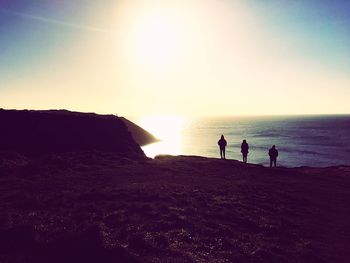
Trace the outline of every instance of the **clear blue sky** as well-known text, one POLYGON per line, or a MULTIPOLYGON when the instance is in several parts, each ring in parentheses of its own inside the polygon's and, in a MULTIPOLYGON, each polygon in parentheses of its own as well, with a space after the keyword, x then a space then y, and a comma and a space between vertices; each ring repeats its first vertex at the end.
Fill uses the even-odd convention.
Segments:
POLYGON ((103 1, 93 1, 75 0, 71 1, 57 0, 37 0, 33 1, 19 0, 0 0, 0 57, 1 61, 0 68, 0 75, 2 79, 14 76, 17 77, 22 74, 30 74, 34 67, 44 67, 47 60, 54 59, 53 52, 64 52, 64 49, 72 44, 77 36, 89 32, 83 32, 89 30, 82 30, 77 27, 72 27, 68 24, 84 25, 89 23, 89 15, 93 13, 93 9, 99 7, 93 2, 98 2, 102 4, 103 1))
MULTIPOLYGON (((175 113, 178 105, 193 105, 181 107, 180 114, 207 115, 264 114, 337 113, 350 113, 350 105, 345 97, 350 99, 350 0, 257 0, 225 1, 219 6, 218 1, 193 1, 189 4, 158 5, 161 1, 117 1, 107 0, 99 1, 77 0, 0 0, 0 107, 11 108, 69 108, 75 110, 120 113, 124 115, 150 114, 163 110, 167 113, 175 113), (160 14, 148 10, 159 10, 164 13, 164 18, 157 18, 157 22, 173 28, 175 33, 168 36, 174 42, 179 41, 182 47, 171 46, 159 55, 158 36, 163 29, 149 21, 150 27, 141 27, 150 19, 145 15, 148 11, 154 17, 160 14), (264 111, 257 105, 259 98, 252 98, 256 108, 244 110, 245 105, 227 98, 236 96, 246 96, 253 93, 258 97, 266 93, 273 93, 263 98, 266 104, 277 103, 278 109, 269 108, 264 111), (192 49, 199 53, 182 64, 167 53, 172 53, 189 57, 192 49), (227 99, 217 105, 212 100, 219 101, 221 97, 215 98, 218 93, 226 94, 227 99), (190 46, 197 41, 203 43, 204 52, 190 46), (135 59, 140 48, 157 61, 144 61, 149 59, 143 52, 135 59), (154 39, 143 46, 134 42, 145 42, 144 34, 154 39), (328 99, 333 102, 328 105, 315 99, 320 93, 320 100, 328 99), (230 58, 237 58, 236 62, 227 62, 225 54, 230 58), (130 106, 134 100, 143 110, 130 106), (235 42, 243 52, 231 48, 235 42), (186 94, 186 98, 175 94, 174 90, 186 94), (313 86, 308 94, 301 91, 313 86), (214 108, 213 112, 205 112, 206 108, 214 108), (148 45, 154 45, 158 50, 150 49, 148 45), (230 93, 230 87, 235 87, 235 93, 230 93), (299 88, 294 90, 291 81, 299 88), (222 21, 218 22, 218 17, 223 17, 222 21), (163 90, 164 86, 169 86, 168 90, 163 90), (237 22, 235 26, 226 25, 237 22), (230 32, 235 38, 229 38, 230 32), (123 43, 129 47, 126 51, 123 43), (246 65, 248 59, 252 64, 246 65), (275 76, 282 78, 276 81, 275 76), (264 68, 268 64, 269 71, 264 68), (135 34, 135 39, 129 36, 135 34)), ((163 46, 170 44, 163 39, 163 46)))
POLYGON ((335 67, 339 70, 343 70, 347 74, 350 69, 350 1, 344 0, 295 0, 291 1, 287 0, 275 0, 271 1, 267 0, 263 1, 255 0, 250 2, 253 7, 265 17, 265 21, 270 30, 277 32, 279 37, 284 39, 296 47, 302 54, 311 59, 319 60, 319 62, 330 67, 335 67))

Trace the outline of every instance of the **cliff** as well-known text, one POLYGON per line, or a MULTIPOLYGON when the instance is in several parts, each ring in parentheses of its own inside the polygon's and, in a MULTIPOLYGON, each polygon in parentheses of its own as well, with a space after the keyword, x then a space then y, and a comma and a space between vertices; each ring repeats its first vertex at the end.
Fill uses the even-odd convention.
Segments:
POLYGON ((135 141, 141 146, 142 146, 153 143, 159 141, 156 137, 147 131, 140 127, 134 123, 123 117, 120 117, 120 118, 125 124, 128 128, 128 129, 131 133, 135 141))
MULTIPOLYGON (((123 120, 113 115, 100 115, 92 113, 82 113, 63 110, 37 111, 29 110, 6 110, 0 109, 0 121, 1 125, 0 134, 0 151, 11 151, 29 154, 41 154, 53 152, 88 151, 92 150, 113 152, 124 157, 141 158, 145 157, 143 152, 133 138, 123 120)), ((138 131, 138 137, 150 136, 140 129, 133 128, 138 131)))

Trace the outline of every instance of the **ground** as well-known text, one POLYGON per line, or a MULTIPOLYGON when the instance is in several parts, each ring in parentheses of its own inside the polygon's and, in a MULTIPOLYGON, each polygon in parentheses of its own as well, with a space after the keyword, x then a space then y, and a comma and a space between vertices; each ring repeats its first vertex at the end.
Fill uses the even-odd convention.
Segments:
POLYGON ((350 167, 345 166, 325 168, 270 168, 228 160, 189 156, 161 156, 155 159, 135 160, 117 157, 110 153, 86 152, 85 153, 51 154, 39 157, 26 157, 16 154, 1 154, 0 165, 0 262, 189 262, 350 262, 350 167))

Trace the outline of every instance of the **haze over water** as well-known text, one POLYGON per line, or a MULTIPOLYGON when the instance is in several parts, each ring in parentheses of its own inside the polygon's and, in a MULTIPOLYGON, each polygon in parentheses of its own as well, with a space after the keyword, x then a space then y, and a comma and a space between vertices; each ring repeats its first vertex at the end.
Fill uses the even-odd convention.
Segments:
MULTIPOLYGON (((290 167, 306 166, 323 167, 338 165, 350 165, 350 115, 320 115, 318 116, 268 117, 241 117, 209 118, 193 120, 182 123, 182 127, 178 127, 180 123, 173 122, 173 129, 170 123, 164 123, 170 130, 173 136, 165 136, 162 142, 143 147, 147 156, 152 157, 158 154, 196 155, 219 158, 219 150, 217 145, 220 135, 223 133, 228 143, 226 150, 226 158, 241 160, 240 146, 243 139, 246 139, 250 147, 248 158, 249 163, 268 165, 269 161, 267 151, 274 143, 279 151, 278 165, 290 167), (174 135, 174 130, 178 132, 174 135)), ((159 127, 163 126, 159 122, 159 127)))

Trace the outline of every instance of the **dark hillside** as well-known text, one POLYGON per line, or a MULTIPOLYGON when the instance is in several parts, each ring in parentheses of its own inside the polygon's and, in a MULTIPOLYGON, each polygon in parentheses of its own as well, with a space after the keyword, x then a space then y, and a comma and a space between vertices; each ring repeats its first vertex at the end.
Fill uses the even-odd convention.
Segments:
POLYGON ((128 129, 131 133, 135 141, 141 146, 142 146, 153 143, 159 141, 159 139, 158 139, 150 133, 127 119, 122 117, 119 117, 125 124, 128 128, 128 129))
POLYGON ((101 115, 90 113, 84 113, 72 112, 64 110, 47 111, 15 110, 6 110, 0 109, 0 122, 1 126, 0 133, 0 151, 11 151, 29 154, 39 154, 53 152, 86 151, 94 150, 114 152, 127 157, 143 158, 144 154, 137 143, 135 142, 123 121, 118 117, 111 115, 101 115))
POLYGON ((182 156, 160 156, 155 159, 133 160, 118 157, 114 154, 104 152, 92 153, 73 153, 52 154, 31 158, 14 154, 0 154, 0 263, 80 263, 161 263, 165 262, 192 263, 237 263, 348 263, 350 258, 350 167, 310 168, 305 167, 295 169, 281 168, 271 169, 256 165, 245 164, 232 160, 225 161, 200 157, 182 156))

